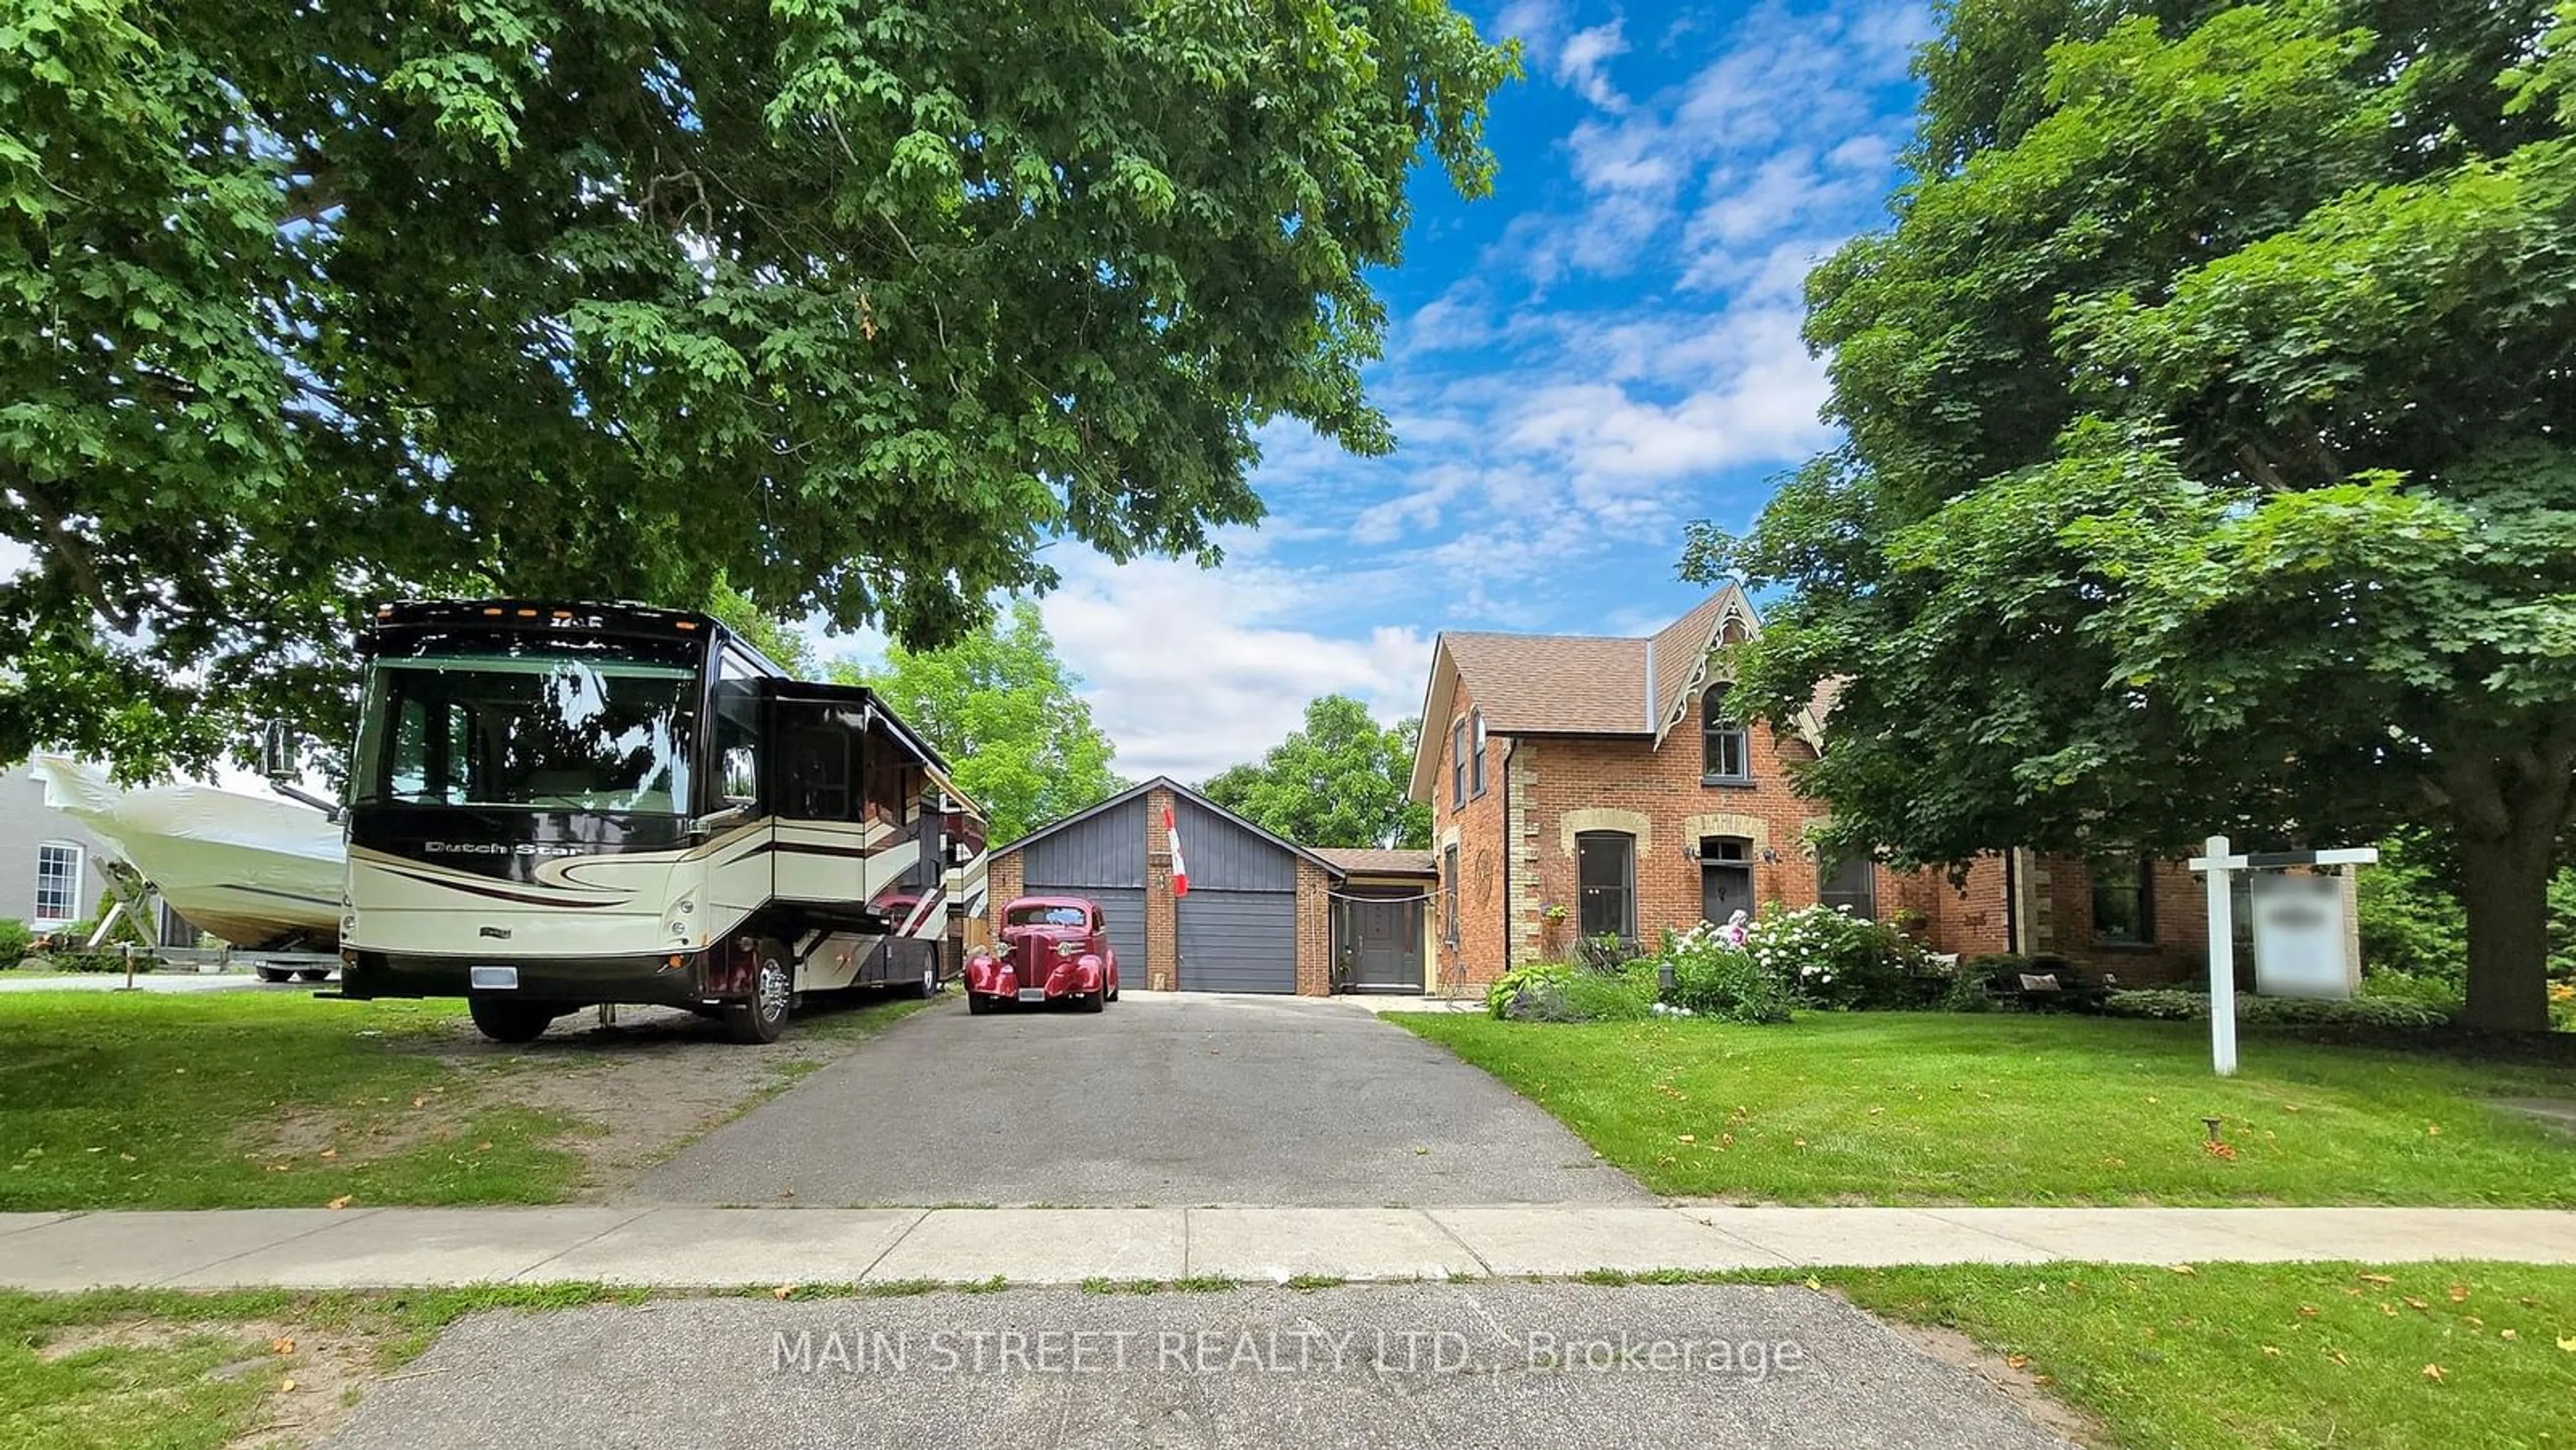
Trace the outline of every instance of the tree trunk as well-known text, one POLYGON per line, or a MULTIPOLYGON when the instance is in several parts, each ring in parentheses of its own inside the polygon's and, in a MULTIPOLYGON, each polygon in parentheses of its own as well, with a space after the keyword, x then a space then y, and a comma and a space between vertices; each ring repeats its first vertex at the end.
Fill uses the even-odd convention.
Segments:
MULTIPOLYGON (((2549 1027, 2546 971, 2548 890, 2554 842, 2548 823, 2517 818, 2506 833, 2497 837, 2459 840, 2460 894, 2467 919, 2467 1000, 2464 1024, 2488 1031, 2546 1031, 2549 1027)), ((2509 803, 2508 815, 2524 814, 2509 803)))

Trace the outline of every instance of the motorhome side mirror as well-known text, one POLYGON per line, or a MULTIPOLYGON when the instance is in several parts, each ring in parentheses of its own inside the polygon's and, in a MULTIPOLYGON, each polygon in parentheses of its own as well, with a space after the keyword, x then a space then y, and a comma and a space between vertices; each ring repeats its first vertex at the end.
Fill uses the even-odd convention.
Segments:
POLYGON ((262 775, 271 783, 300 781, 301 775, 298 760, 297 739, 283 721, 269 721, 265 727, 261 744, 262 775))

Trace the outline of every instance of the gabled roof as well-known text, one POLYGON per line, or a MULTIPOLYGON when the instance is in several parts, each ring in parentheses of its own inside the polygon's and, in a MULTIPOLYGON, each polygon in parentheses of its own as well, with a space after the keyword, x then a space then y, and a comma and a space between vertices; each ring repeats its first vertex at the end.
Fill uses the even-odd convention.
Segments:
POLYGON ((1648 641, 1630 638, 1460 633, 1441 636, 1490 730, 1505 732, 1592 733, 1635 733, 1650 727, 1641 685, 1648 641))
POLYGON ((1660 740, 1705 681, 1710 648, 1730 620, 1740 621, 1746 638, 1759 632, 1759 621, 1739 587, 1731 583, 1655 634, 1646 638, 1445 632, 1437 640, 1410 793, 1414 800, 1428 800, 1433 786, 1427 775, 1455 715, 1458 687, 1462 682, 1492 733, 1635 736, 1660 740))
POLYGON ((1433 851, 1426 849, 1316 848, 1315 854, 1334 864, 1345 875, 1403 875, 1436 876, 1438 870, 1433 851))
POLYGON ((1031 844, 1147 795, 1159 786, 1259 837, 1313 863, 1335 876, 1344 875, 1343 869, 1317 851, 1299 845, 1243 817, 1168 776, 1157 776, 1140 783, 1091 807, 1042 827, 991 851, 995 857, 1013 854, 1031 844))

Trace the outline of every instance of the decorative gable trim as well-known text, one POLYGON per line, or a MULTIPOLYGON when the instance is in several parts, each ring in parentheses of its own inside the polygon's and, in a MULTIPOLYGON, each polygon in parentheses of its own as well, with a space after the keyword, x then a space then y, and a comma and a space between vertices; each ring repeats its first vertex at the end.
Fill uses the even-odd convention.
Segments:
POLYGON ((1655 726, 1654 747, 1660 749, 1669 735, 1696 711, 1698 701, 1709 685, 1725 677, 1718 669, 1718 651, 1725 645, 1758 637, 1761 623, 1739 586, 1731 583, 1723 590, 1722 603, 1707 631, 1685 657, 1696 662, 1672 692, 1666 695, 1655 726))

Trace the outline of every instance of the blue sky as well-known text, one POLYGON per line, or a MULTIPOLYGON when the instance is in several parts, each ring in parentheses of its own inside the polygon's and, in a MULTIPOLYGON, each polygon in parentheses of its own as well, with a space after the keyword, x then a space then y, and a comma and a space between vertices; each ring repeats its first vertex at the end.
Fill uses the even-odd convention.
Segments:
POLYGON ((1043 602, 1043 613, 1131 777, 1164 772, 1194 781, 1276 743, 1318 693, 1351 692, 1391 720, 1418 710, 1433 638, 1442 628, 1640 634, 1685 611, 1699 595, 1673 578, 1683 521, 1750 522, 1778 474, 1832 440, 1817 418, 1825 384, 1798 337, 1804 271, 1843 238, 1883 223, 1914 96, 1906 61, 1931 28, 1925 6, 1864 1, 1621 7, 1592 0, 1467 1, 1483 33, 1523 39, 1529 78, 1496 96, 1488 138, 1501 163, 1493 197, 1462 204, 1435 171, 1420 175, 1405 264, 1376 278, 1391 318, 1386 356, 1367 373, 1373 399, 1392 416, 1401 445, 1391 458, 1351 459, 1296 426, 1272 429, 1255 482, 1271 512, 1260 530, 1228 535, 1221 570, 1152 560, 1118 569, 1075 545, 1055 550, 1067 586, 1043 602))

